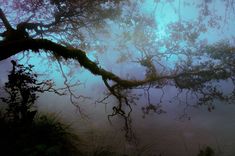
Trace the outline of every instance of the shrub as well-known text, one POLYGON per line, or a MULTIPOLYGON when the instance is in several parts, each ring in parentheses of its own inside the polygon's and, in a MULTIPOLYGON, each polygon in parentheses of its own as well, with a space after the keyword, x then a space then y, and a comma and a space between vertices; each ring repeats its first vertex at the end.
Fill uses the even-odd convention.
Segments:
POLYGON ((28 67, 18 64, 14 61, 12 61, 13 68, 8 77, 8 82, 5 83, 5 90, 9 96, 0 98, 3 103, 7 104, 7 108, 0 111, 0 155, 3 156, 76 156, 81 156, 82 154, 77 148, 80 143, 78 137, 72 133, 70 128, 64 124, 59 121, 56 117, 45 115, 39 115, 35 118, 37 112, 36 108, 33 109, 36 99, 38 98, 37 93, 39 92, 43 92, 42 85, 45 85, 44 82, 37 82, 37 75, 32 73, 33 66, 29 65, 28 67))

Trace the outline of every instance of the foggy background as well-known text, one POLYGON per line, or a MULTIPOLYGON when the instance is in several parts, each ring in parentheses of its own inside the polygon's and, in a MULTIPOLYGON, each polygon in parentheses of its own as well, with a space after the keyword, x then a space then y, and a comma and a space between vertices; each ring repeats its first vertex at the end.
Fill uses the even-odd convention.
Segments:
MULTIPOLYGON (((179 99, 174 98, 179 91, 173 86, 164 86, 164 95, 161 101, 162 109, 167 112, 160 115, 151 112, 144 117, 140 108, 146 104, 146 93, 142 90, 134 90, 134 92, 142 94, 141 98, 133 108, 132 117, 132 125, 138 141, 138 147, 141 148, 145 146, 153 153, 162 153, 163 155, 172 156, 178 155, 185 156, 195 155, 204 146, 209 145, 222 155, 227 156, 235 156, 235 137, 234 133, 235 129, 235 105, 219 101, 215 101, 215 110, 209 112, 206 106, 192 107, 187 107, 185 103, 185 93, 181 94, 179 99)), ((84 135, 89 132, 94 133, 102 138, 104 143, 109 144, 117 144, 125 149, 135 148, 134 145, 125 142, 124 133, 121 129, 123 128, 123 120, 118 117, 112 117, 112 124, 109 123, 107 116, 112 113, 112 108, 117 101, 112 97, 108 99, 107 105, 94 102, 103 98, 107 90, 100 77, 95 76, 83 69, 73 61, 61 63, 63 71, 67 77, 69 82, 73 83, 79 81, 81 84, 73 89, 76 94, 87 96, 87 99, 78 101, 81 108, 87 117, 82 118, 76 107, 71 104, 69 100, 69 96, 60 96, 50 93, 42 94, 37 102, 37 106, 42 112, 54 113, 61 117, 79 132, 84 135)), ((137 79, 144 78, 146 68, 135 62, 142 55, 134 45, 136 39, 141 39, 140 33, 143 26, 140 25, 140 30, 136 29, 132 26, 136 21, 130 19, 130 25, 121 27, 116 21, 106 21, 105 28, 98 30, 94 30, 95 37, 87 36, 87 42, 88 46, 84 48, 88 53, 90 59, 97 62, 102 67, 119 75, 123 78, 128 78, 133 77, 137 79), (125 41, 123 34, 128 34, 131 39, 125 41)), ((171 30, 168 26, 170 23, 180 21, 197 21, 197 18, 201 12, 199 8, 184 4, 191 3, 197 5, 198 0, 186 1, 177 0, 172 3, 168 3, 160 2, 156 4, 153 0, 146 0, 142 3, 139 3, 137 8, 140 14, 150 18, 152 23, 151 32, 157 36, 155 41, 158 42, 170 39, 169 32, 171 30)), ((48 60, 48 54, 36 54, 30 53, 25 57, 21 54, 0 62, 0 84, 2 87, 7 80, 7 75, 11 69, 10 59, 19 59, 18 63, 35 65, 34 69, 41 80, 48 79, 52 79, 58 88, 63 87, 65 79, 56 60, 48 60)), ((195 43, 203 42, 209 45, 228 38, 234 46, 234 37, 235 33, 234 28, 234 14, 227 12, 225 7, 220 0, 212 2, 208 1, 208 7, 216 13, 221 19, 211 15, 211 19, 205 19, 201 22, 209 23, 209 20, 216 19, 211 23, 214 27, 208 27, 206 31, 201 33, 195 43)), ((152 103, 159 103, 163 93, 160 89, 150 89, 150 95, 152 103)), ((173 55, 168 59, 163 64, 172 69, 181 56, 173 55)), ((225 92, 231 90, 231 88, 228 81, 220 81, 223 87, 225 92)), ((196 99, 188 99, 188 103, 194 103, 196 99)), ((123 16, 130 10, 123 9, 123 16)), ((157 48, 164 51, 167 47, 157 48)), ((3 90, 1 87, 1 95, 3 90)))

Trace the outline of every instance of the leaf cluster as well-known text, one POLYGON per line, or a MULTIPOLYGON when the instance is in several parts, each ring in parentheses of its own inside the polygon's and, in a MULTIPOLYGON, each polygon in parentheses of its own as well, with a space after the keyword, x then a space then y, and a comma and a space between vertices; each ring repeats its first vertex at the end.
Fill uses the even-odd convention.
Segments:
POLYGON ((15 122, 32 122, 33 118, 36 113, 36 110, 32 111, 32 108, 34 104, 38 97, 36 92, 41 92, 41 84, 37 82, 37 76, 36 74, 32 74, 32 70, 33 66, 32 65, 26 66, 26 67, 20 64, 18 64, 14 61, 11 61, 13 66, 12 70, 8 76, 8 82, 5 83, 5 87, 4 88, 7 93, 8 93, 8 97, 1 97, 2 101, 7 104, 6 114, 8 119, 15 122))

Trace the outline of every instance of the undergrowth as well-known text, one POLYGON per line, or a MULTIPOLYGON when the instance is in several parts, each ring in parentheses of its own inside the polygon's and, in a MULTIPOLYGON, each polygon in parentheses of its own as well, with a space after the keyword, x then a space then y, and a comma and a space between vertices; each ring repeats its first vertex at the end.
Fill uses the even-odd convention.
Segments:
POLYGON ((81 151, 79 151, 79 146, 82 145, 78 137, 74 134, 73 134, 71 129, 67 126, 56 119, 56 117, 45 115, 41 115, 36 117, 31 125, 19 125, 12 123, 5 119, 1 115, 0 122, 0 149, 1 147, 0 154, 2 156, 81 156, 83 155, 81 151))

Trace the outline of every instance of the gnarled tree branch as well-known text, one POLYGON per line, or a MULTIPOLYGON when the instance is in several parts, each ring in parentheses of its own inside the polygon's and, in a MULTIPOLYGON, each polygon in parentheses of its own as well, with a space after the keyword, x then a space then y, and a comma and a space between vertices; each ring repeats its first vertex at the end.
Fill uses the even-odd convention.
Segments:
POLYGON ((0 7, 0 18, 2 21, 6 29, 7 31, 8 29, 8 31, 13 29, 6 17, 4 13, 0 7))

